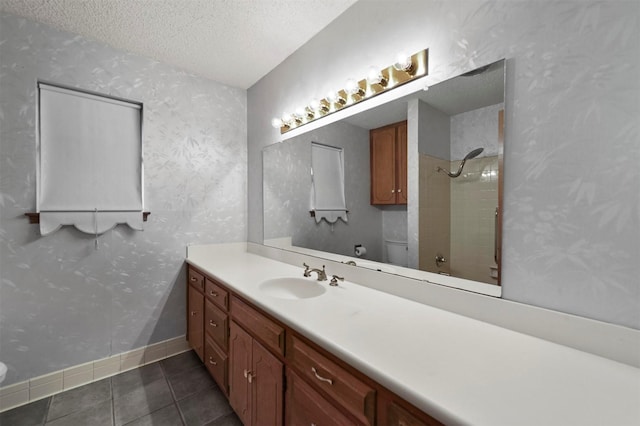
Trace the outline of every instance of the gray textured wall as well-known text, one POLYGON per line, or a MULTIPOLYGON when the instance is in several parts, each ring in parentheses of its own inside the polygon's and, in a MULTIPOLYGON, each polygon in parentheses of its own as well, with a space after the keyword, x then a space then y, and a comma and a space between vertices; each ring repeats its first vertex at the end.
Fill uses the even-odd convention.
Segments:
POLYGON ((185 334, 185 246, 190 243, 242 241, 246 238, 246 92, 197 77, 154 61, 122 52, 82 37, 9 15, 0 16, 0 311, 0 359, 9 366, 7 384, 185 334), (99 250, 94 250, 92 237, 67 226, 47 237, 40 237, 37 225, 30 225, 22 214, 35 210, 36 172, 35 130, 36 78, 144 102, 145 207, 152 213, 142 233, 121 225, 101 236, 99 250))
MULTIPOLYGON (((420 1, 360 0, 248 91, 249 200, 261 199, 261 148, 280 139, 276 130, 270 127, 270 119, 306 103, 311 97, 322 97, 331 87, 343 87, 346 78, 365 74, 370 64, 389 65, 399 50, 414 52, 429 47, 429 78, 437 82, 507 57, 503 285, 503 298, 640 329, 640 211, 640 150, 638 120, 640 113, 640 54, 638 50, 640 2, 636 1, 420 1)), ((249 211, 249 240, 262 241, 262 205, 253 202, 249 211)))

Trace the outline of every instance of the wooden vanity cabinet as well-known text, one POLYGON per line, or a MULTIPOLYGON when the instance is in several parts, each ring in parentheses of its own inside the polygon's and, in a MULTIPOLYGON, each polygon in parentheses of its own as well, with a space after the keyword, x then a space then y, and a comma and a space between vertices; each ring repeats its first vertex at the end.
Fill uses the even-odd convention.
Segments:
POLYGON ((407 121, 397 123, 370 131, 370 142, 371 204, 376 205, 384 205, 407 204, 407 121))
POLYGON ((214 279, 189 266, 187 292, 187 337, 190 345, 202 360, 208 371, 228 397, 231 405, 245 426, 262 425, 303 425, 344 426, 348 425, 375 426, 434 426, 440 423, 313 342, 287 327, 236 294, 214 279))
MULTIPOLYGON (((235 322, 235 316, 230 325, 229 403, 245 426, 258 425, 282 425, 283 421, 284 407, 283 401, 284 393, 284 364, 252 335, 235 322)), ((251 324, 259 330, 272 329, 276 324, 251 324)), ((255 317, 263 316, 254 311, 255 317)), ((232 300, 232 313, 234 305, 232 300)))
POLYGON ((200 359, 204 361, 204 276, 195 270, 190 268, 188 272, 187 309, 187 339, 191 347, 200 359))

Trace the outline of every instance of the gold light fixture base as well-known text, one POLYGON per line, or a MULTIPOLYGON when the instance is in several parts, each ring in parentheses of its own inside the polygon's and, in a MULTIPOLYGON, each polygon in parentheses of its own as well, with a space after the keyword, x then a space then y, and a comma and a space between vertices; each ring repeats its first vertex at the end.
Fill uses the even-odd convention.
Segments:
POLYGON ((411 66, 406 70, 398 70, 392 65, 380 70, 383 78, 380 83, 370 84, 365 77, 356 83, 360 89, 354 94, 349 94, 343 89, 337 91, 338 99, 345 101, 330 102, 326 97, 319 102, 323 106, 314 113, 312 117, 307 116, 296 122, 280 127, 280 133, 283 134, 297 128, 338 111, 393 89, 414 80, 422 77, 428 74, 428 49, 426 49, 411 55, 411 66))

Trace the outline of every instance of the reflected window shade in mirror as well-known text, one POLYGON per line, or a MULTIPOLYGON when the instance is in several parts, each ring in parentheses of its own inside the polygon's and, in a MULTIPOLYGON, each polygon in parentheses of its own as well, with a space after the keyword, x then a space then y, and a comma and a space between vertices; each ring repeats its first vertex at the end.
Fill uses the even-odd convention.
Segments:
POLYGON ((126 223, 134 229, 141 230, 143 218, 142 151, 142 104, 40 82, 38 86, 39 96, 39 118, 37 200, 37 209, 40 214, 40 227, 42 236, 53 232, 63 225, 73 225, 83 232, 99 235, 119 223, 126 223))
POLYGON ((335 223, 339 218, 347 223, 347 215, 346 202, 344 188, 344 168, 343 153, 342 149, 316 143, 312 143, 312 163, 311 172, 312 176, 311 197, 311 210, 314 214, 316 222, 319 223, 323 219, 329 223, 335 223))
MULTIPOLYGON (((387 260, 385 242, 394 241, 407 242, 409 268, 394 266, 392 273, 496 296, 500 295, 501 190, 502 184, 503 121, 498 118, 504 114, 505 60, 482 67, 478 72, 467 73, 431 86, 428 91, 420 90, 266 148, 264 159, 264 215, 265 244, 308 253, 311 248, 317 256, 345 262, 353 261, 360 267, 392 271, 380 262, 387 260), (316 140, 351 144, 346 151, 363 148, 355 158, 350 153, 344 158, 347 175, 345 190, 350 200, 351 221, 340 231, 352 233, 351 246, 345 241, 338 245, 335 236, 326 238, 320 233, 313 234, 313 238, 300 238, 296 227, 278 231, 270 218, 279 199, 273 199, 275 185, 282 191, 291 191, 285 198, 296 199, 299 186, 292 180, 285 186, 271 161, 280 157, 288 158, 287 164, 305 169, 310 167, 304 156, 298 157, 295 152, 305 155, 304 143, 312 137, 316 140), (369 147, 371 131, 407 121, 407 151, 389 150, 386 155, 400 157, 407 163, 408 188, 406 205, 370 205, 370 176, 374 168, 369 147), (470 152, 479 153, 474 158, 468 157, 459 176, 455 179, 437 171, 438 167, 456 172, 464 159, 470 152), (367 246, 367 263, 353 256, 353 243, 367 246), (357 198, 364 195, 366 206, 357 198), (362 168, 363 159, 369 170, 362 168), (276 237, 288 237, 287 242, 276 237)), ((278 222, 294 223, 296 219, 279 217, 278 222)), ((300 172, 289 170, 289 176, 299 176, 300 172)))

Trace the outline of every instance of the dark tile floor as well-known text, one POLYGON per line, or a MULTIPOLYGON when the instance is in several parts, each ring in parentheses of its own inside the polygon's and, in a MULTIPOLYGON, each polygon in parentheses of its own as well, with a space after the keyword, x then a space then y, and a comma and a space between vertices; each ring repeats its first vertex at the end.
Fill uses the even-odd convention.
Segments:
POLYGON ((158 362, 55 395, 0 414, 0 426, 7 426, 125 426, 190 426, 194 425, 219 426, 241 426, 241 422, 233 412, 226 399, 195 354, 191 351, 158 362))

